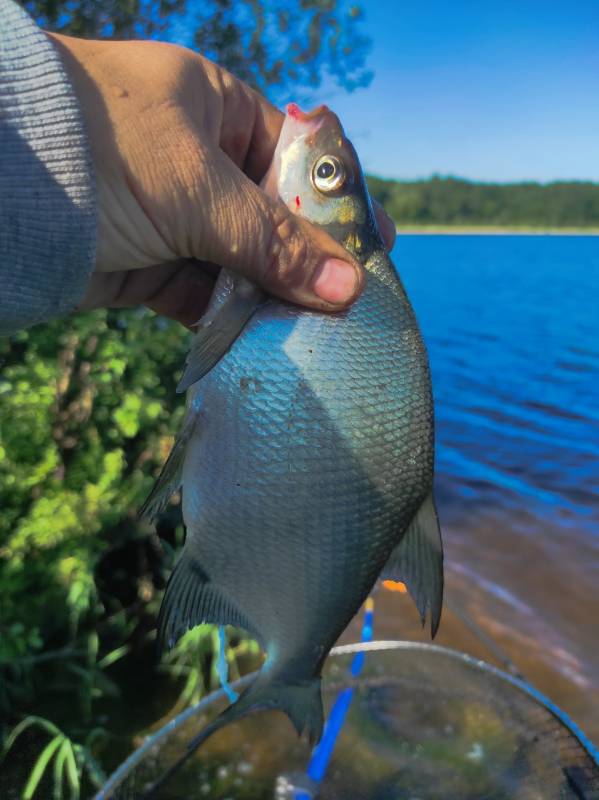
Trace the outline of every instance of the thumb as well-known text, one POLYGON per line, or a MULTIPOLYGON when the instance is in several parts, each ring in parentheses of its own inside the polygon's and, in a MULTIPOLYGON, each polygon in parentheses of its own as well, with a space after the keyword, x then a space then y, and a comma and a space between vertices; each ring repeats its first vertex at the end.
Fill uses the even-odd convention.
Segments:
POLYGON ((323 230, 294 214, 279 200, 274 200, 255 184, 223 154, 219 153, 210 175, 211 201, 200 206, 204 208, 202 224, 197 226, 197 205, 190 221, 198 235, 192 238, 193 257, 212 262, 243 275, 272 294, 296 303, 321 310, 339 310, 357 298, 363 285, 363 270, 346 250, 323 230))

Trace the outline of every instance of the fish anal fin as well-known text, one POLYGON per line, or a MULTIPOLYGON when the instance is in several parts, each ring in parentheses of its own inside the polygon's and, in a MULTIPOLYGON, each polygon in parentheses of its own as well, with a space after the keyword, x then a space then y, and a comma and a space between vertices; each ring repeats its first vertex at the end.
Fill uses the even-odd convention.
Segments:
POLYGON ((208 308, 200 320, 187 357, 185 369, 176 391, 183 392, 209 372, 229 350, 264 297, 264 293, 245 278, 221 270, 208 308))
POLYGON ((423 625, 428 611, 431 615, 431 635, 435 637, 440 621, 443 599, 443 548, 438 518, 433 497, 431 492, 422 504, 399 543, 395 548, 381 574, 381 578, 404 582, 418 609, 423 625))
POLYGON ((150 493, 139 511, 139 517, 147 519, 151 521, 163 511, 173 494, 180 488, 182 481, 182 469, 187 445, 196 427, 199 413, 190 406, 187 411, 181 430, 165 463, 150 493))
POLYGON ((204 623, 212 623, 218 625, 229 625, 245 629, 255 638, 259 638, 251 623, 235 606, 218 586, 210 580, 208 575, 194 556, 185 547, 169 579, 158 618, 158 643, 159 651, 172 647, 187 630, 204 623))

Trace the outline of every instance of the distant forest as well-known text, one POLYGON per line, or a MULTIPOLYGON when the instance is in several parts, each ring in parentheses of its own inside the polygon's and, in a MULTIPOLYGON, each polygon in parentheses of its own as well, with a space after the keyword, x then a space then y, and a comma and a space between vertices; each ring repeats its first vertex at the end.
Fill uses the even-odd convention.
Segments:
POLYGON ((430 179, 411 182, 388 180, 370 176, 368 182, 372 195, 384 205, 387 211, 400 226, 437 225, 554 228, 566 227, 581 228, 599 228, 599 184, 588 182, 559 182, 540 184, 531 182, 507 184, 478 183, 449 177, 434 177, 430 179))

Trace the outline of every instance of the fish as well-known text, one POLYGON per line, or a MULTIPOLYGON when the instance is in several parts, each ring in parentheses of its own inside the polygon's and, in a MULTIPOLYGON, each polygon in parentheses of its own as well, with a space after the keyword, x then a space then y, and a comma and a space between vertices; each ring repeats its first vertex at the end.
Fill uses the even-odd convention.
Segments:
POLYGON ((280 198, 292 211, 323 227, 365 267, 364 291, 349 309, 335 313, 315 312, 265 294, 246 279, 221 269, 209 306, 198 325, 179 388, 187 393, 186 415, 176 443, 142 512, 153 519, 180 487, 187 539, 166 588, 158 622, 159 646, 171 648, 185 631, 203 622, 245 629, 262 647, 266 658, 254 682, 189 744, 194 749, 221 727, 261 708, 284 711, 300 735, 304 731, 312 744, 318 742, 324 729, 320 674, 329 651, 370 593, 378 577, 405 582, 424 623, 428 615, 433 637, 441 616, 443 588, 443 554, 441 534, 433 496, 434 414, 428 357, 418 324, 400 278, 386 251, 358 157, 337 116, 323 105, 308 114, 289 104, 273 158, 262 185, 271 196, 280 198))

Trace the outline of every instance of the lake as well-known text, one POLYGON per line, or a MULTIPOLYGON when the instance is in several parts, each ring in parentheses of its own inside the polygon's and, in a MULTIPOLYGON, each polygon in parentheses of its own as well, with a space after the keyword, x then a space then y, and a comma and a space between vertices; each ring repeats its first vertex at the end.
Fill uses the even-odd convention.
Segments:
MULTIPOLYGON (((566 710, 594 740, 599 736, 599 238, 588 236, 400 235, 392 256, 415 309, 429 350, 436 407, 437 440, 436 491, 445 540, 448 602, 438 641, 497 662, 463 622, 471 620, 500 646, 526 678, 566 710)), ((419 635, 416 617, 406 599, 386 593, 379 595, 376 636, 419 635)))

